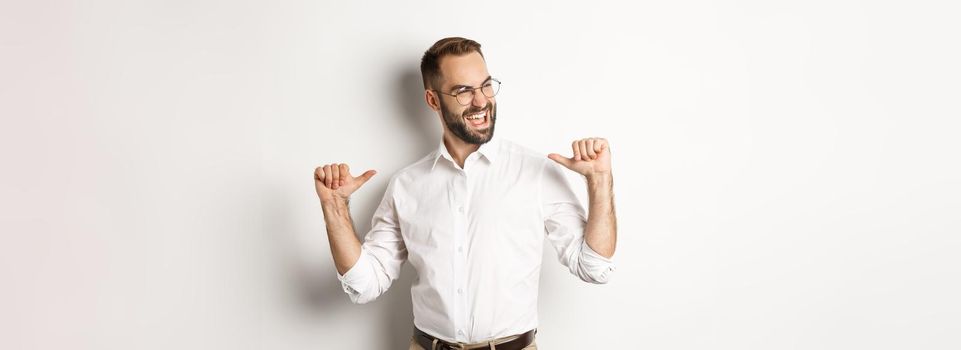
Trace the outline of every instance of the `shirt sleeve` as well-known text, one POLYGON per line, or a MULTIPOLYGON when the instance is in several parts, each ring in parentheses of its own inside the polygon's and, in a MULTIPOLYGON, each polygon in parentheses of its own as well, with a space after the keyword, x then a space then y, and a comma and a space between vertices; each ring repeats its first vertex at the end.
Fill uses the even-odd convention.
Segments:
POLYGON ((552 160, 547 160, 542 173, 540 188, 540 196, 541 210, 547 238, 557 252, 560 263, 567 267, 571 273, 586 282, 600 284, 607 283, 611 272, 615 271, 615 265, 613 259, 607 258, 594 251, 587 243, 584 237, 587 220, 587 216, 585 211, 564 174, 565 169, 552 160))
POLYGON ((367 234, 361 248, 360 256, 354 265, 341 276, 338 272, 337 277, 341 282, 343 289, 353 303, 364 304, 374 300, 386 291, 399 276, 401 267, 407 259, 407 252, 398 223, 393 196, 393 179, 392 179, 381 202, 375 211, 371 223, 371 229, 367 234))

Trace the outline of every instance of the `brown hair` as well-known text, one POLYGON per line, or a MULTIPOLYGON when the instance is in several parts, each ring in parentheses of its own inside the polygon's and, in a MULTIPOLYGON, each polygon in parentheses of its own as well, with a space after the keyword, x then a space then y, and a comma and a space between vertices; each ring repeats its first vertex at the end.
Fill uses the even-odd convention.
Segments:
POLYGON ((482 58, 481 45, 475 41, 460 37, 448 37, 439 40, 435 43, 425 52, 421 61, 421 69, 423 81, 425 89, 431 89, 436 84, 438 84, 441 77, 440 66, 440 61, 443 57, 451 55, 462 56, 476 51, 482 58))

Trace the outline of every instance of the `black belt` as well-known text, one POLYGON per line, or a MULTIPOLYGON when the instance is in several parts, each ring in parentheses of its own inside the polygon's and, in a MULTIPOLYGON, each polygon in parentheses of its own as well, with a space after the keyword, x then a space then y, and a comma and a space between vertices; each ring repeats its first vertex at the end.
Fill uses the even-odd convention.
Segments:
MULTIPOLYGON (((414 332, 416 342, 423 348, 427 350, 442 350, 465 349, 462 345, 455 343, 450 343, 422 331, 415 327, 414 332), (432 349, 432 345, 435 339, 437 340, 437 347, 432 349)), ((496 350, 521 350, 534 342, 536 329, 534 329, 519 335, 516 339, 501 344, 495 343, 496 350)), ((490 350, 490 345, 481 347, 471 348, 478 350, 490 350)))

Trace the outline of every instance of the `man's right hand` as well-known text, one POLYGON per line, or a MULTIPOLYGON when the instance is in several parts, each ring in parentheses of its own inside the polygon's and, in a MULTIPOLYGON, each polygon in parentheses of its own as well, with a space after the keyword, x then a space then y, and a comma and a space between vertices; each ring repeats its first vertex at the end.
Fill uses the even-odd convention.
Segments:
POLYGON ((318 195, 322 203, 328 201, 337 199, 346 201, 350 195, 376 174, 376 170, 369 170, 359 176, 355 177, 351 176, 348 164, 328 164, 315 169, 314 177, 315 187, 318 195))

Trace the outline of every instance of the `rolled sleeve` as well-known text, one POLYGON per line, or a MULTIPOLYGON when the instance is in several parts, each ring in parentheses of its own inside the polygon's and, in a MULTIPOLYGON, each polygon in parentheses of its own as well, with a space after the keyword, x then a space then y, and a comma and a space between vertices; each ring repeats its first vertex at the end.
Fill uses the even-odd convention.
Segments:
POLYGON ((616 267, 614 263, 613 259, 604 257, 592 249, 586 242, 586 240, 582 240, 580 257, 578 266, 582 271, 577 275, 590 277, 588 282, 602 284, 607 283, 610 273, 614 271, 616 267))
POLYGON ((540 196, 543 219, 547 238, 557 252, 559 260, 573 274, 585 282, 600 284, 607 283, 615 267, 613 259, 604 257, 592 249, 586 242, 584 237, 587 220, 586 212, 575 194, 571 185, 567 180, 560 165, 551 161, 546 163, 541 181, 540 196))
POLYGON ((371 264, 367 255, 362 249, 360 256, 354 265, 346 273, 342 275, 338 273, 336 278, 341 282, 344 292, 348 294, 352 302, 358 303, 359 299, 369 287, 372 272, 369 268, 371 264))

